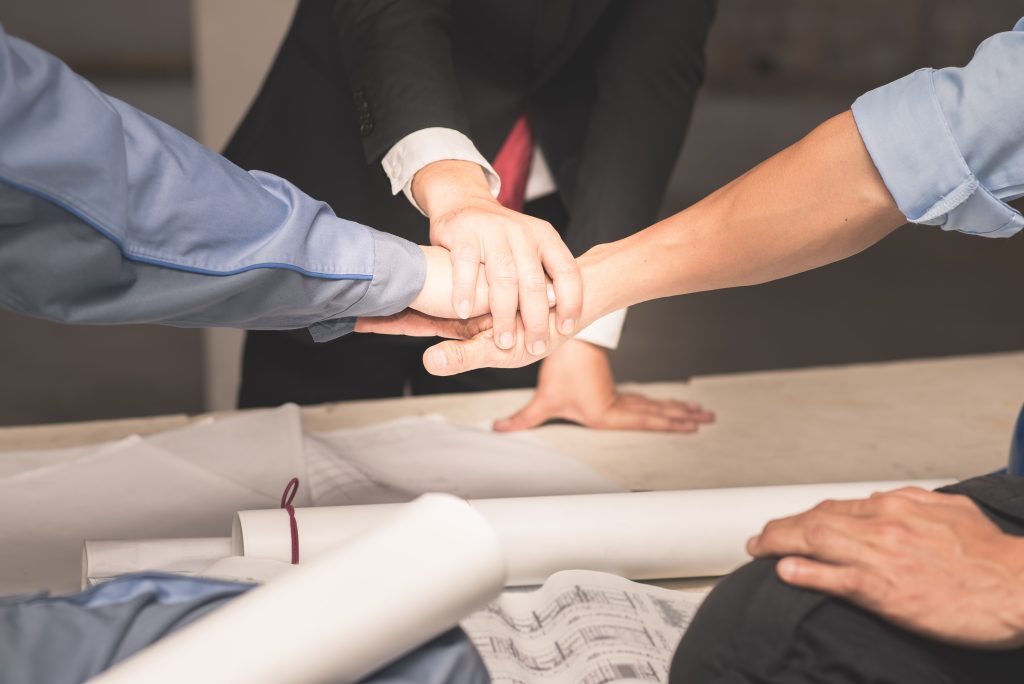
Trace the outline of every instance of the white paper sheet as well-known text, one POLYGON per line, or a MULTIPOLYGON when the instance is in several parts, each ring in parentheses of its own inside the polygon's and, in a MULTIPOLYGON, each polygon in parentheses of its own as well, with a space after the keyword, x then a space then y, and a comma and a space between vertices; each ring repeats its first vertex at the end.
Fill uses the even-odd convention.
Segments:
POLYGON ((308 476, 309 490, 316 505, 346 505, 380 503, 399 503, 411 501, 417 496, 412 492, 389 486, 375 480, 361 469, 338 454, 333 447, 318 437, 306 434, 303 440, 303 445, 308 476))
POLYGON ((215 562, 231 555, 231 537, 151 539, 143 540, 85 540, 82 556, 82 589, 124 574, 147 571, 163 572, 191 576, 200 574, 215 562))
POLYGON ((229 533, 233 513, 241 508, 274 506, 279 501, 202 469, 168 454, 136 437, 106 447, 73 462, 34 470, 0 480, 0 550, 0 594, 48 590, 60 593, 80 589, 82 546, 86 539, 135 539, 149 537, 224 536, 229 533))
MULTIPOLYGON (((657 579, 724 575, 748 560, 744 543, 771 519, 807 510, 822 500, 857 498, 911 484, 933 489, 949 481, 902 481, 738 488, 731 489, 629 493, 477 500, 469 502, 494 526, 507 560, 510 585, 539 585, 550 575, 561 570, 580 569, 608 572, 632 579, 657 579)), ((395 511, 396 504, 296 509, 302 559, 311 559, 368 528, 395 511)), ((281 510, 241 511, 235 518, 232 534, 234 554, 277 560, 290 559, 290 528, 287 514, 281 510)))
MULTIPOLYGON (((123 440, 113 442, 67 448, 8 452, 0 452, 0 479, 21 475, 38 469, 57 466, 113 448, 123 440)), ((128 440, 135 440, 131 436, 128 440)))
MULTIPOLYGON (((293 404, 286 404, 274 409, 247 411, 231 417, 194 424, 182 428, 148 436, 143 440, 195 465, 271 497, 280 498, 285 487, 291 478, 298 477, 304 484, 307 477, 302 445, 301 419, 298 407, 293 404)), ((302 485, 293 503, 297 505, 312 505, 309 487, 302 485)))
POLYGON ((613 682, 666 682, 673 653, 707 592, 674 591, 637 583, 609 574, 584 571, 567 571, 552 575, 539 590, 528 592, 508 592, 484 609, 466 618, 461 624, 485 662, 494 684, 609 684, 613 682))
POLYGON ((353 682, 447 629, 497 596, 504 581, 504 569, 497 541, 488 523, 464 502, 446 495, 428 495, 406 506, 366 534, 268 582, 93 679, 92 684, 182 684, 186 682, 216 682, 220 684, 316 684, 353 682))
POLYGON ((405 493, 407 500, 426 492, 444 492, 467 498, 490 498, 609 492, 622 492, 623 488, 579 461, 527 436, 498 434, 490 430, 453 424, 438 416, 404 418, 355 429, 311 434, 320 452, 313 456, 318 465, 311 472, 314 500, 318 506, 367 503, 367 488, 331 487, 331 483, 352 482, 356 472, 378 487, 383 502, 405 493), (336 456, 324 459, 324 448, 336 456))

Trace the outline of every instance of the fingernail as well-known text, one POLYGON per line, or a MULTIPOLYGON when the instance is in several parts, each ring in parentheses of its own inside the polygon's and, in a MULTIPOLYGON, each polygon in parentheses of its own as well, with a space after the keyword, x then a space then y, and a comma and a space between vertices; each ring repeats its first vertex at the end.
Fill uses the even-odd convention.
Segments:
POLYGON ((467 300, 462 300, 459 304, 457 308, 457 313, 460 318, 465 319, 469 318, 472 311, 471 303, 467 300))
POLYGON ((499 340, 500 346, 505 349, 511 348, 514 344, 514 337, 513 333, 509 332, 505 332, 501 334, 499 340))
POLYGON ((550 306, 554 306, 556 303, 556 297, 554 289, 552 285, 548 283, 547 288, 547 293, 548 301, 550 306))
POLYGON ((541 340, 538 340, 533 343, 531 347, 531 351, 533 355, 538 356, 543 355, 546 351, 547 346, 545 342, 541 340))
POLYGON ((444 369, 447 365, 446 355, 442 351, 434 350, 429 353, 428 358, 431 366, 437 369, 444 369))
POLYGON ((574 319, 567 319, 561 323, 561 330, 562 334, 567 336, 572 335, 575 331, 575 326, 576 324, 574 319))

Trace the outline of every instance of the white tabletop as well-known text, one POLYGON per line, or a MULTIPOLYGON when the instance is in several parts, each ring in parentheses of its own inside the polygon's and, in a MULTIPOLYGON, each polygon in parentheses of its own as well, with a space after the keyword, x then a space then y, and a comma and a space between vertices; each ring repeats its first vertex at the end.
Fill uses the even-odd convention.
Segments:
MULTIPOLYGON (((948 477, 963 478, 997 469, 1006 464, 1012 428, 1024 399, 1024 353, 1001 354, 700 377, 688 383, 660 383, 623 386, 649 395, 699 401, 717 412, 719 421, 695 435, 592 431, 570 425, 549 425, 533 431, 535 435, 632 489, 678 489, 791 483, 948 477)), ((438 413, 457 423, 479 423, 508 415, 528 400, 529 390, 507 391, 345 402, 303 408, 304 425, 316 430, 358 426, 402 416, 438 413)), ((187 424, 192 418, 181 415, 0 429, 0 451, 71 446, 113 440, 134 433, 147 434, 187 424)))

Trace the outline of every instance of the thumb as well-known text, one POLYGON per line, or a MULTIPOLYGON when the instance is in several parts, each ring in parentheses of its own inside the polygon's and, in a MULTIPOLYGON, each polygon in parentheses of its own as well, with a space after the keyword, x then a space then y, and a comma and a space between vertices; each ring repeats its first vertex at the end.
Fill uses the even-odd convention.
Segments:
POLYGON ((529 403, 513 415, 494 422, 493 429, 498 432, 509 432, 535 428, 555 417, 554 413, 536 393, 529 403))
POLYGON ((484 367, 500 366, 497 352, 501 351, 493 343, 493 336, 489 331, 466 340, 441 342, 428 348, 423 354, 423 365, 429 373, 439 376, 448 376, 484 367))

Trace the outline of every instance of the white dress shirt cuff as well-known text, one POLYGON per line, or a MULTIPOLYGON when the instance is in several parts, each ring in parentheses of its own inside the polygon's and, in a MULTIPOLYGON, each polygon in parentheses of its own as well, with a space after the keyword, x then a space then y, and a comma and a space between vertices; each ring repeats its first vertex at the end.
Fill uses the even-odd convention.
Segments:
POLYGON ((483 169, 493 196, 497 198, 500 188, 500 179, 488 161, 483 157, 469 138, 456 130, 440 127, 432 127, 419 130, 405 136, 394 145, 382 159, 382 166, 391 183, 392 194, 403 192, 411 204, 418 210, 423 213, 413 197, 411 185, 415 174, 424 167, 434 162, 444 160, 460 160, 478 163, 483 169))
POLYGON ((623 308, 596 320, 577 334, 574 339, 583 341, 609 349, 617 349, 628 309, 623 308))

